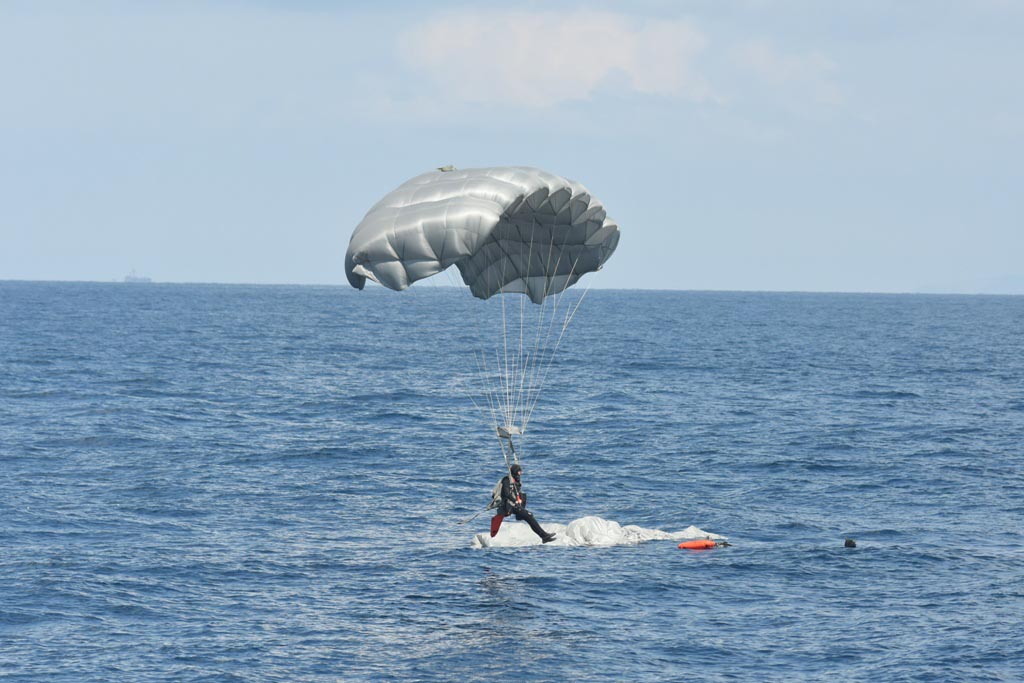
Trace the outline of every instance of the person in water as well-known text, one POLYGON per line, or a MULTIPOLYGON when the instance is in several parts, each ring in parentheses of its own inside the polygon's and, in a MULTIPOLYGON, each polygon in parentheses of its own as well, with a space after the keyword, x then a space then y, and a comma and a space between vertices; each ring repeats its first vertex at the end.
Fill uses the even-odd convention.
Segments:
POLYGON ((523 470, 518 463, 512 465, 509 470, 510 474, 502 478, 501 485, 501 504, 497 513, 503 517, 513 515, 517 520, 526 522, 534 532, 541 538, 543 543, 547 543, 555 539, 555 533, 546 533, 539 524, 532 513, 526 509, 526 495, 523 491, 521 479, 523 470))

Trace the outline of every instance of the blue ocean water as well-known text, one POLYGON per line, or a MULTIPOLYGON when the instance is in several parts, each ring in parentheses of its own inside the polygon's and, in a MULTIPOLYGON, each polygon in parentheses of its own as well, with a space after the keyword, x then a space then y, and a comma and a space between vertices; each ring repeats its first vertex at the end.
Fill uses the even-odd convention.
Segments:
POLYGON ((349 288, 0 282, 0 679, 14 681, 1013 681, 1024 680, 1024 297, 590 291, 552 365, 552 381, 538 403, 524 455, 530 504, 542 523, 565 523, 587 516, 671 532, 692 525, 729 537, 732 547, 683 552, 667 541, 605 547, 472 548, 473 535, 487 528, 487 516, 457 524, 484 506, 501 471, 501 454, 463 390, 474 348, 488 340, 479 303, 456 289, 423 287, 400 293, 349 288))

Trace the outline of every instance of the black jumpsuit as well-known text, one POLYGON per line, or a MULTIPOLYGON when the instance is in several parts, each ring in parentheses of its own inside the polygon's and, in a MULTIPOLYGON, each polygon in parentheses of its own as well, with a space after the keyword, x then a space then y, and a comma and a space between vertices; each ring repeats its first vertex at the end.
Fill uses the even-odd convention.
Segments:
POLYGON ((538 523, 532 513, 527 510, 524 504, 519 502, 522 498, 522 485, 520 479, 511 479, 508 474, 501 480, 502 487, 501 491, 502 501, 499 513, 504 516, 509 516, 514 514, 516 519, 520 521, 525 521, 536 534, 543 539, 549 536, 538 523))

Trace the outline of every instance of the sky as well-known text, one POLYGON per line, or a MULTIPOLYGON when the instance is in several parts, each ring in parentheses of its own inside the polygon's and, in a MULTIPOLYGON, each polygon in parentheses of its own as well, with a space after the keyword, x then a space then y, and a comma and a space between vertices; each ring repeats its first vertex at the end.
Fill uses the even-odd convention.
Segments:
POLYGON ((593 280, 594 287, 705 290, 1024 293, 1024 3, 1011 0, 864 2, 672 0, 495 3, 274 1, 80 2, 6 0, 0 4, 0 279, 112 281, 131 271, 165 282, 344 284, 343 258, 351 231, 374 202, 407 179, 438 166, 532 165, 580 181, 603 202, 623 231, 618 251, 593 280))

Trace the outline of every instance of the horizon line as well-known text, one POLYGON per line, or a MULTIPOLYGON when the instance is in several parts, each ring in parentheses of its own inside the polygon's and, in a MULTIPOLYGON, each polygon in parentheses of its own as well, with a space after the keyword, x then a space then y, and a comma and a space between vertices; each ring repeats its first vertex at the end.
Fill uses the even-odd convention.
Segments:
MULTIPOLYGON (((788 289, 727 289, 616 287, 591 286, 586 288, 601 291, 648 292, 766 294, 826 294, 916 296, 997 296, 1003 297, 1024 296, 1024 292, 948 291, 834 290, 788 289)), ((206 285, 260 287, 336 287, 340 289, 356 289, 344 282, 332 283, 300 283, 232 282, 202 281, 180 281, 174 280, 142 282, 126 282, 122 279, 99 280, 89 279, 78 280, 5 278, 0 278, 0 283, 73 284, 112 284, 131 285, 144 287, 148 285, 206 285)), ((446 289, 459 290, 467 286, 445 283, 437 283, 418 287, 421 289, 446 289)), ((370 287, 369 291, 394 291, 380 285, 370 287)))

